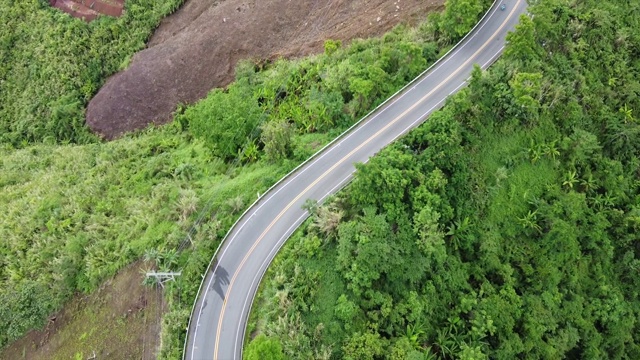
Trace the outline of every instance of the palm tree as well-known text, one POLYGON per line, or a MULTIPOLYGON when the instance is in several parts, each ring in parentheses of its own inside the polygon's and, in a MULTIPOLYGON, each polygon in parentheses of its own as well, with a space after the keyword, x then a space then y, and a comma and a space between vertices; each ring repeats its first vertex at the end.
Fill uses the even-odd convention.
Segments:
POLYGON ((532 212, 530 209, 527 214, 523 217, 521 218, 517 218, 518 221, 523 228, 528 229, 533 229, 537 231, 538 233, 542 233, 542 229, 537 223, 537 210, 532 212))
POLYGON ((592 199, 594 207, 598 209, 598 210, 602 210, 604 206, 604 196, 603 198, 602 194, 598 193, 592 199))
POLYGON ((598 210, 602 210, 606 207, 614 207, 617 200, 617 197, 613 196, 610 192, 607 192, 603 195, 599 193, 594 197, 592 198, 593 204, 598 210))
POLYGON ((623 107, 619 109, 619 111, 624 117, 624 122, 627 123, 631 122, 631 123, 635 122, 635 118, 633 116, 633 109, 629 108, 627 104, 625 103, 623 107))
POLYGON ((603 201, 604 205, 610 207, 614 207, 617 200, 617 197, 613 196, 610 192, 607 191, 604 196, 603 201))
POLYGON ((457 220, 453 222, 454 223, 447 228, 447 233, 445 233, 446 236, 450 236, 450 240, 452 245, 455 250, 459 249, 461 244, 461 240, 467 237, 471 228, 471 225, 469 217, 465 217, 462 221, 457 220))
POLYGON ((157 264, 159 260, 161 257, 160 252, 155 248, 151 248, 146 250, 143 256, 144 261, 148 262, 152 261, 157 264))
POLYGON ((237 213, 238 212, 244 208, 244 202, 243 198, 239 195, 235 197, 228 200, 227 203, 233 213, 237 213))
POLYGON ((495 174, 496 184, 497 185, 499 185, 501 181, 507 179, 508 177, 508 169, 507 171, 506 167, 502 166, 497 169, 495 174))
POLYGON ((423 348, 422 344, 424 339, 423 338, 425 334, 424 327, 424 323, 419 323, 421 324, 407 325, 406 335, 405 336, 409 341, 413 348, 417 350, 422 350, 423 348))
POLYGON ((316 200, 309 198, 305 200, 305 201, 301 207, 304 210, 308 211, 310 215, 314 215, 316 212, 318 208, 318 204, 316 200))
POLYGON ((255 140, 250 142, 249 142, 241 152, 240 157, 242 162, 246 162, 250 163, 255 162, 258 158, 259 154, 259 150, 255 140))
POLYGON ((167 270, 173 267, 173 266, 177 264, 178 256, 178 254, 175 249, 169 249, 171 250, 166 250, 161 252, 160 255, 160 263, 161 263, 160 267, 167 270))
POLYGON ((557 147, 557 140, 556 142, 555 140, 548 144, 545 144, 544 153, 545 155, 550 156, 551 156, 554 161, 557 158, 555 157, 561 155, 557 147))
POLYGON ((197 210, 197 205, 199 200, 194 190, 188 189, 181 189, 179 192, 180 196, 177 202, 177 207, 180 214, 180 221, 185 222, 191 214, 197 210))
POLYGON ((456 317, 452 318, 450 316, 447 320, 449 325, 443 329, 439 329, 437 332, 436 340, 435 344, 438 348, 441 355, 445 358, 454 358, 459 351, 460 346, 461 342, 461 337, 458 331, 458 327, 460 323, 460 318, 456 317))
POLYGON ((569 189, 573 189, 574 185, 578 183, 577 172, 575 171, 568 171, 562 184, 564 186, 568 187, 569 189))
POLYGON ((540 160, 543 154, 544 154, 543 150, 541 146, 537 144, 535 144, 533 139, 531 139, 530 144, 530 148, 529 146, 528 151, 531 161, 531 162, 535 164, 538 160, 540 160))
POLYGON ((599 188, 599 186, 596 180, 594 179, 592 174, 589 174, 587 178, 583 179, 579 182, 582 187, 584 192, 589 193, 593 192, 599 188))
POLYGON ((332 207, 326 206, 321 206, 316 210, 316 215, 313 219, 313 227, 317 229, 322 233, 326 235, 332 235, 339 225, 344 213, 341 211, 332 207))
POLYGON ((424 354, 423 352, 424 360, 437 360, 438 358, 437 356, 433 351, 431 346, 427 346, 424 350, 425 352, 424 354))

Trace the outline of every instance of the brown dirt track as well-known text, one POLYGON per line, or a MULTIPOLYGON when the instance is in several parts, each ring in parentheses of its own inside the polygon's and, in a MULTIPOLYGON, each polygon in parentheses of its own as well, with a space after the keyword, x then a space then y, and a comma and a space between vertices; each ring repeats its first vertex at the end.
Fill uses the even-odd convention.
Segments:
POLYGON ((121 16, 124 6, 124 0, 49 0, 50 5, 59 9, 69 14, 74 17, 81 18, 88 22, 89 22, 97 18, 100 14, 117 17, 121 16))
POLYGON ((162 124, 171 120, 171 114, 179 103, 192 103, 204 97, 212 88, 225 86, 233 79, 234 67, 238 60, 248 58, 261 59, 282 57, 297 57, 322 51, 324 39, 339 39, 345 41, 355 38, 363 38, 381 34, 400 22, 411 23, 424 19, 427 13, 440 8, 445 0, 200 0, 188 0, 179 11, 165 19, 150 40, 147 48, 134 56, 128 69, 112 76, 89 104, 86 115, 87 124, 94 131, 106 139, 113 139, 129 131, 143 128, 151 123, 162 124))

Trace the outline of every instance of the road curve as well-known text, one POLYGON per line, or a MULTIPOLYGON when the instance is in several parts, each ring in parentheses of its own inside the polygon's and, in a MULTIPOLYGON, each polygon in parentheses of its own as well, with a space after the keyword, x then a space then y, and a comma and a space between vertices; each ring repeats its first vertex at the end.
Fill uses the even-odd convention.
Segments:
POLYGON ((441 60, 342 136, 321 151, 262 196, 235 224, 214 256, 201 285, 190 319, 185 347, 184 360, 222 360, 241 359, 244 335, 248 314, 259 283, 270 262, 285 241, 309 214, 301 208, 306 199, 322 200, 339 189, 351 179, 355 170, 354 164, 364 162, 384 147, 425 120, 427 116, 442 106, 447 97, 464 86, 475 63, 486 69, 500 55, 504 47, 506 34, 515 27, 521 14, 526 13, 526 0, 497 0, 480 22, 460 43, 441 60), (505 10, 500 9, 501 4, 507 5, 505 10))

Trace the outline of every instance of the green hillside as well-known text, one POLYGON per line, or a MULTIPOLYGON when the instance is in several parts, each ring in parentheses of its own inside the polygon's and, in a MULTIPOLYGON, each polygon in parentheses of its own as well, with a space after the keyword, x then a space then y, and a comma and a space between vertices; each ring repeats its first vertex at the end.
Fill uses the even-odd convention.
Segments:
POLYGON ((316 211, 274 260, 253 309, 249 334, 256 339, 249 342, 244 355, 249 359, 267 351, 293 359, 636 359, 640 358, 640 139, 640 21, 640 2, 607 0, 539 0, 530 7, 533 18, 523 17, 517 31, 509 36, 504 56, 488 72, 474 71, 469 87, 451 98, 444 107, 424 124, 359 168, 353 182, 344 191, 316 211))
MULTIPOLYGON (((108 143, 96 142, 82 124, 82 112, 87 101, 108 74, 116 70, 145 38, 160 16, 174 8, 166 4, 144 13, 133 0, 126 3, 133 9, 120 19, 100 18, 89 25, 45 7, 41 2, 1 4, 15 27, 3 29, 3 56, 1 77, 0 142, 0 240, 0 347, 31 330, 43 326, 48 316, 62 307, 75 293, 90 293, 125 266, 143 257, 163 270, 182 269, 182 276, 165 289, 169 312, 164 319, 161 358, 177 358, 182 350, 185 325, 203 272, 222 237, 244 209, 279 178, 347 128, 432 63, 458 39, 460 28, 447 26, 455 20, 444 15, 415 28, 398 27, 380 38, 353 41, 348 47, 329 39, 324 54, 297 60, 279 60, 272 62, 242 62, 236 70, 236 81, 226 89, 216 89, 196 105, 179 108, 172 124, 139 132, 108 143), (52 117, 48 111, 54 98, 64 102, 52 117), (47 70, 54 76, 48 80, 28 75, 47 70), (100 61, 100 73, 84 67, 93 61, 100 61), (49 62, 58 55, 75 56, 74 60, 49 62), (26 48, 39 48, 30 62, 26 48), (69 41, 61 43, 60 32, 69 41), (100 34, 112 37, 98 41, 100 34), (133 21, 142 16, 143 24, 133 21)), ((475 0, 466 11, 476 17, 464 26, 471 27, 483 11, 475 0)))

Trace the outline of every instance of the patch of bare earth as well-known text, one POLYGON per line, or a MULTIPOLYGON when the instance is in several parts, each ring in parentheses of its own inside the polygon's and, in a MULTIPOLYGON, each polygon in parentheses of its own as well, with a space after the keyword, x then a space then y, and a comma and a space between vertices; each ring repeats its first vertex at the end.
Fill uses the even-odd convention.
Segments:
POLYGON ((238 60, 249 58, 260 59, 283 57, 298 57, 322 51, 325 39, 347 40, 379 35, 401 22, 412 24, 425 18, 427 13, 440 8, 445 0, 208 0, 189 0, 181 9, 164 20, 149 42, 148 47, 134 56, 128 69, 112 76, 89 104, 86 115, 87 124, 95 132, 107 139, 113 139, 129 131, 146 127, 150 123, 162 124, 171 120, 171 114, 179 103, 192 103, 204 97, 212 88, 225 86, 233 79, 234 67, 238 60))
POLYGON ((80 18, 88 22, 89 22, 97 18, 100 14, 116 17, 121 16, 124 8, 124 0, 49 0, 50 5, 59 9, 69 14, 74 17, 80 18))
POLYGON ((141 263, 137 262, 124 269, 112 279, 105 282, 101 288, 90 295, 78 295, 59 313, 52 316, 44 329, 39 331, 32 331, 0 352, 0 359, 13 360, 25 359, 34 360, 78 359, 155 359, 158 346, 161 321, 164 310, 161 292, 154 288, 142 285, 141 263))

